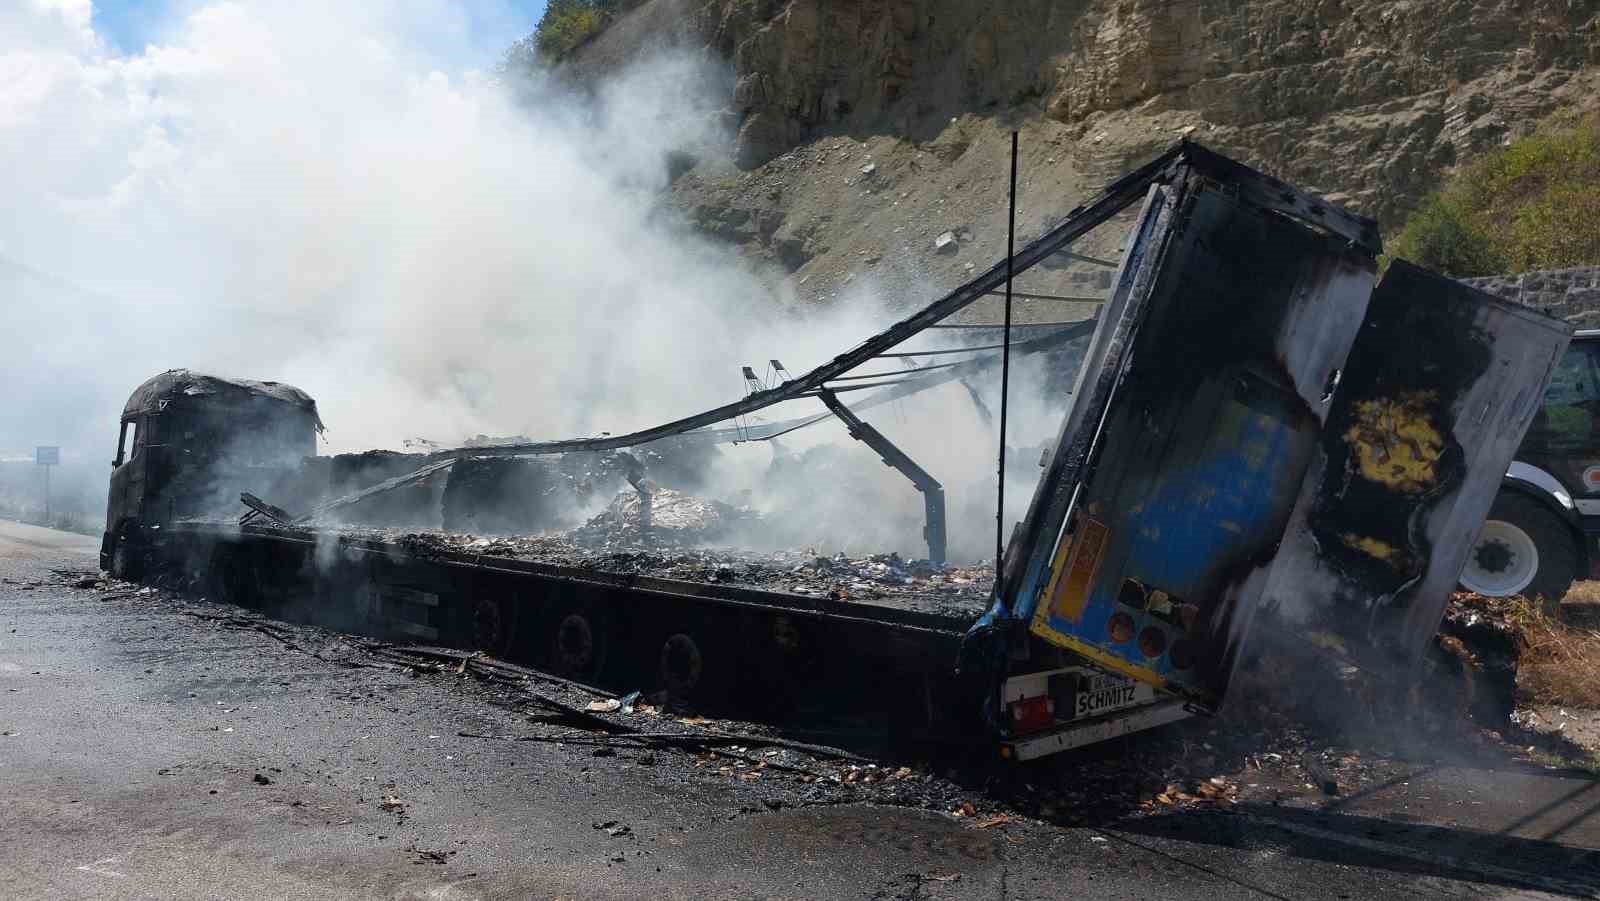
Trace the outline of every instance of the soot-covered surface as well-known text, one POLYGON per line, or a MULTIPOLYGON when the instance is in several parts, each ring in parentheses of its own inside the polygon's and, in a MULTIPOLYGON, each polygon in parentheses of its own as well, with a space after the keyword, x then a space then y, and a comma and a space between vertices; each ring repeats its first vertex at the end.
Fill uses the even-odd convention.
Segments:
POLYGON ((955 623, 969 622, 985 610, 995 573, 991 564, 936 566, 924 560, 908 561, 895 554, 821 556, 806 550, 760 552, 722 547, 668 547, 623 540, 584 544, 571 535, 584 536, 582 529, 568 535, 491 537, 431 531, 345 529, 337 534, 393 544, 421 558, 441 552, 511 558, 618 575, 644 575, 663 579, 757 589, 837 602, 842 606, 857 604, 885 606, 948 617, 955 623))

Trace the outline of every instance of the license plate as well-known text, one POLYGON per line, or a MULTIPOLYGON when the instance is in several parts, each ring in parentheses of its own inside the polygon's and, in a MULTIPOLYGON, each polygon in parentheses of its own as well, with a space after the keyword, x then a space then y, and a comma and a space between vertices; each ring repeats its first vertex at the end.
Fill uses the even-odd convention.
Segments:
POLYGON ((1132 706, 1153 700, 1153 691, 1143 684, 1131 679, 1111 674, 1094 674, 1083 679, 1080 683, 1075 699, 1073 718, 1078 719, 1091 717, 1110 711, 1132 706))

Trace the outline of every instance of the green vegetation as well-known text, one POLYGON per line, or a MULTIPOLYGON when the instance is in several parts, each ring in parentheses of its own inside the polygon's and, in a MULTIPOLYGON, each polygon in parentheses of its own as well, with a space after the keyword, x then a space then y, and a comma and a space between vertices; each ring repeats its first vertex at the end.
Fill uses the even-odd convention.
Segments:
POLYGON ((604 27, 606 15, 593 0, 551 0, 534 33, 535 47, 540 57, 549 62, 559 61, 575 48, 596 34, 604 27))
POLYGON ((607 27, 613 19, 643 0, 551 0, 533 34, 514 43, 507 52, 501 67, 507 71, 526 71, 535 67, 552 65, 566 58, 571 52, 607 27))
POLYGON ((1390 245, 1390 254, 1454 276, 1467 277, 1600 264, 1600 162, 1600 114, 1552 118, 1539 131, 1475 160, 1419 206, 1390 245))

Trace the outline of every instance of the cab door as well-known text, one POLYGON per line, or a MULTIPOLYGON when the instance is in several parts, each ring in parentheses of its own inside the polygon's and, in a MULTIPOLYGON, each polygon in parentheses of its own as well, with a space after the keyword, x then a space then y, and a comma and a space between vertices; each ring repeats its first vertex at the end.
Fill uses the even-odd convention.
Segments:
POLYGON ((146 467, 148 456, 142 451, 149 435, 145 417, 127 417, 121 423, 118 446, 109 483, 106 529, 116 534, 127 520, 143 521, 143 505, 147 478, 146 467))

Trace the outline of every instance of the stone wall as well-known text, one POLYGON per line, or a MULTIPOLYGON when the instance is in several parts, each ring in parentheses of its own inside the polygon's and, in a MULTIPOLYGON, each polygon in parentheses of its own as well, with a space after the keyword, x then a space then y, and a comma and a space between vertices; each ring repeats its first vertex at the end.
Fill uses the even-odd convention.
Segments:
POLYGON ((1466 279, 1462 280, 1487 292, 1537 308, 1585 327, 1600 327, 1600 266, 1466 279))

